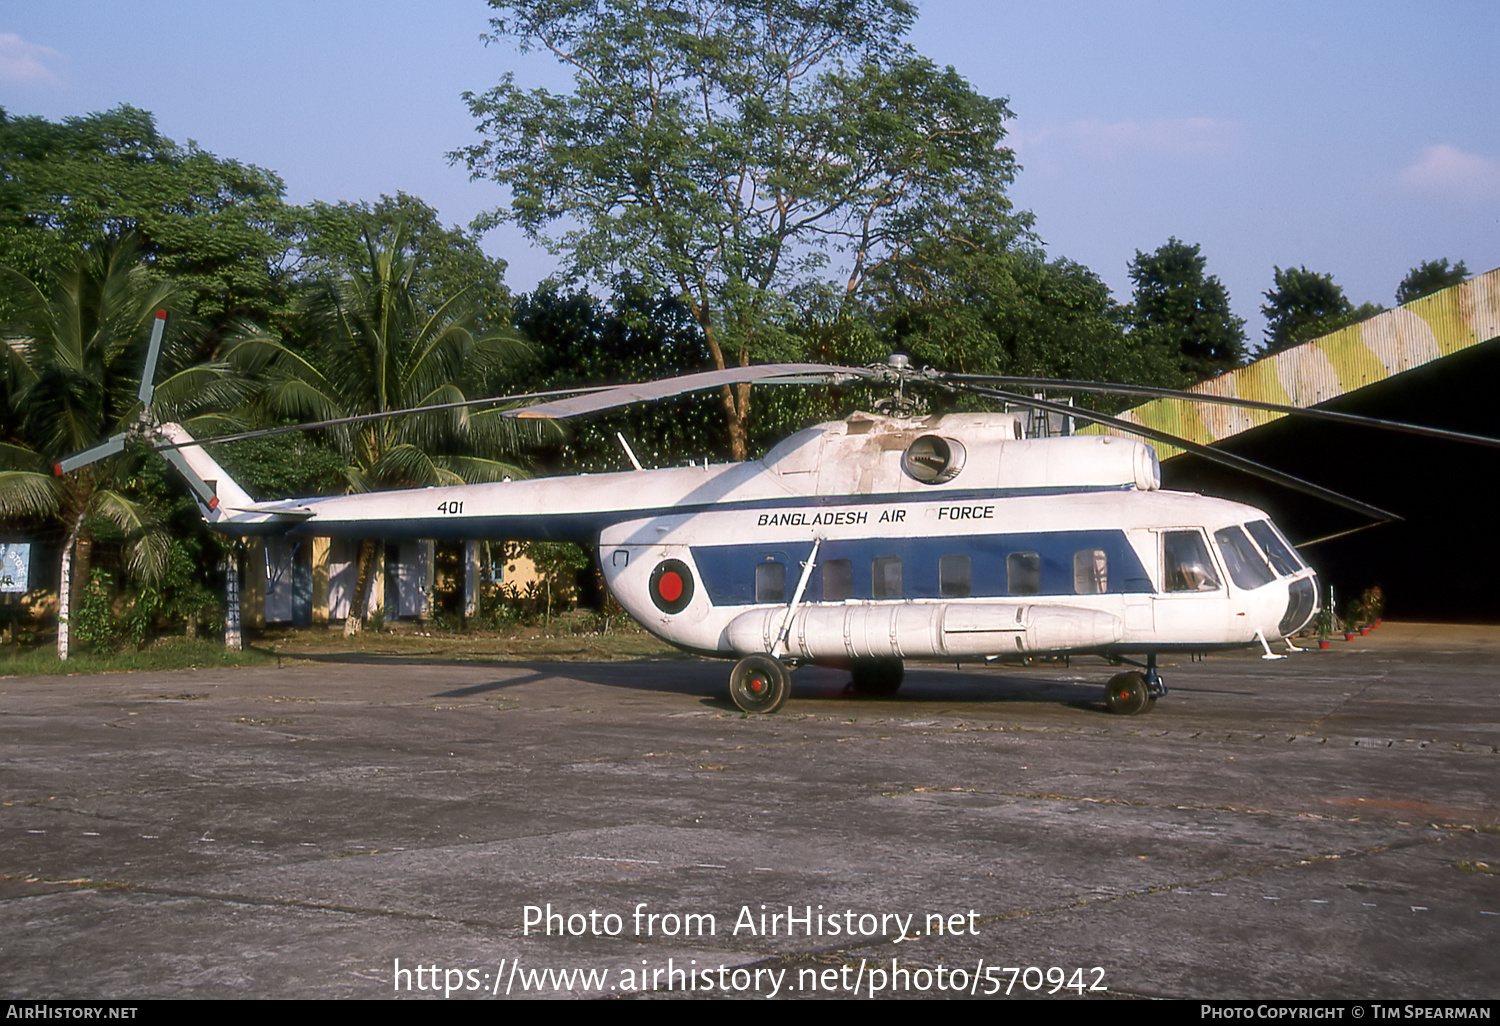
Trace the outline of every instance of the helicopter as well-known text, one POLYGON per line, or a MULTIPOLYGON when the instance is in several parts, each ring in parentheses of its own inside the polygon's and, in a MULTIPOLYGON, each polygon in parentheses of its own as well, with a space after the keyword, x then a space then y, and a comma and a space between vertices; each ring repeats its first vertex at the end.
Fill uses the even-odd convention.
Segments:
POLYGON ((897 693, 907 661, 988 662, 1090 654, 1137 668, 1116 674, 1105 687, 1105 707, 1122 716, 1149 712, 1168 690, 1157 665, 1160 654, 1261 646, 1272 659, 1271 642, 1290 640, 1320 609, 1318 576, 1266 513, 1249 505, 1189 492, 1163 491, 1157 452, 1145 441, 1106 434, 1028 439, 1022 417, 1009 412, 925 414, 904 390, 924 384, 1067 414, 1172 444, 1348 508, 1378 524, 1399 516, 1219 450, 1111 417, 995 388, 994 384, 1161 395, 1347 421, 1500 447, 1498 440, 1338 413, 1145 387, 916 371, 902 355, 867 369, 778 363, 705 372, 636 385, 595 388, 508 412, 519 417, 565 418, 740 382, 787 384, 871 382, 893 385, 896 396, 865 413, 796 431, 755 461, 645 469, 625 445, 632 471, 257 502, 203 449, 203 443, 396 415, 397 411, 200 440, 150 416, 151 387, 165 317, 158 314, 140 393, 140 424, 56 465, 60 474, 121 450, 132 435, 150 439, 186 479, 209 526, 226 534, 453 540, 493 538, 579 541, 595 550, 606 586, 630 615, 655 636, 689 653, 732 660, 729 697, 746 714, 774 714, 789 699, 791 670, 806 663, 848 668, 855 693, 881 698, 897 693))

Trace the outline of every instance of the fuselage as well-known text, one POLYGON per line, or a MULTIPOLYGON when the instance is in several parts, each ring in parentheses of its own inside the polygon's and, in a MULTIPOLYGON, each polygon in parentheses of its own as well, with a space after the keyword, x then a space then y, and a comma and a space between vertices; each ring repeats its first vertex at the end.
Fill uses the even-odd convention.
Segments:
POLYGON ((727 656, 766 651, 785 659, 835 663, 867 658, 964 659, 1060 652, 1119 654, 1240 645, 1283 637, 1301 628, 1317 610, 1315 578, 1263 512, 1249 506, 1190 493, 1161 492, 1154 451, 1144 443, 1103 436, 1024 440, 1015 416, 986 413, 905 420, 860 414, 794 434, 757 461, 221 507, 216 526, 232 532, 433 539, 571 539, 596 547, 606 582, 629 613, 660 638, 695 652, 727 656))

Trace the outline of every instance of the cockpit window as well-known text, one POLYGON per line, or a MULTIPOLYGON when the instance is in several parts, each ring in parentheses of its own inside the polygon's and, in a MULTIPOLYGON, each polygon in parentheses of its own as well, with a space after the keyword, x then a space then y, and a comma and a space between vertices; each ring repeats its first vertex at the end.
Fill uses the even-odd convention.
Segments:
POLYGON ((1258 521, 1247 524, 1247 529, 1270 561, 1278 574, 1284 576, 1296 573, 1304 566, 1293 550, 1269 521, 1258 521))
POLYGON ((1230 577, 1236 586, 1248 590, 1258 588, 1272 581, 1274 577, 1262 558, 1243 531, 1236 525, 1216 531, 1214 537, 1219 547, 1230 577))
POLYGON ((1196 592, 1217 590, 1220 586, 1212 565, 1203 536, 1196 531, 1168 531, 1163 533, 1164 573, 1164 590, 1168 592, 1196 592))

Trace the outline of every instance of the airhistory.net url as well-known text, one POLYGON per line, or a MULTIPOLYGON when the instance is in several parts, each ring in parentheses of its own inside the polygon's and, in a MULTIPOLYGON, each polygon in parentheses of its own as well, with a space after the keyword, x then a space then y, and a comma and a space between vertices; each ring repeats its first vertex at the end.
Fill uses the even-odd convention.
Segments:
POLYGON ((887 994, 949 994, 975 997, 1104 992, 1104 968, 1024 967, 989 965, 981 958, 973 969, 901 965, 899 958, 817 968, 754 967, 700 966, 695 958, 682 963, 672 958, 654 966, 642 959, 639 967, 563 969, 522 964, 520 959, 502 959, 493 967, 463 969, 432 964, 403 967, 397 958, 393 966, 393 988, 398 993, 419 992, 492 997, 546 993, 597 993, 679 992, 735 995, 830 994, 875 997, 887 994))

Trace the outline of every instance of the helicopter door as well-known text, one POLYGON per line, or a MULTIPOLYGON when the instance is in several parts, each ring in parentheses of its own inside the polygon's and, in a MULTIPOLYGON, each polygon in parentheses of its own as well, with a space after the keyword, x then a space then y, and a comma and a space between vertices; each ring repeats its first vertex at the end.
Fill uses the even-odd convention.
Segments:
POLYGON ((1214 559, 1203 530, 1196 528, 1162 530, 1158 532, 1162 586, 1153 597, 1155 632, 1160 636, 1182 641, 1211 643, 1225 640, 1228 627, 1229 604, 1222 573, 1214 559))

